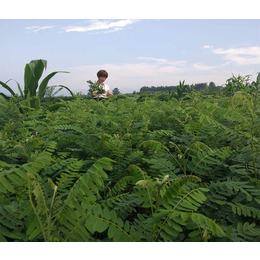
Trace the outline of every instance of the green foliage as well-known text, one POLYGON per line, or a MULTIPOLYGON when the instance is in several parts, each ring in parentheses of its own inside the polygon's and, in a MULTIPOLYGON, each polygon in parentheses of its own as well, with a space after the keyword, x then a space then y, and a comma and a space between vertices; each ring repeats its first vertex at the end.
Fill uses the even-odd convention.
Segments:
POLYGON ((239 75, 236 78, 233 74, 233 77, 228 79, 227 82, 224 92, 225 94, 231 96, 232 94, 233 96, 235 92, 240 91, 251 93, 254 91, 259 91, 260 87, 260 79, 259 74, 260 76, 259 72, 255 83, 254 81, 251 83, 249 82, 251 77, 250 75, 243 76, 239 75))
POLYGON ((173 89, 171 93, 171 91, 169 88, 168 93, 168 100, 172 100, 170 99, 175 98, 178 100, 183 97, 185 92, 190 91, 192 91, 192 87, 188 86, 190 85, 185 85, 185 81, 182 82, 180 81, 178 86, 176 88, 176 93, 173 89))
POLYGON ((113 95, 117 95, 121 94, 119 89, 118 88, 114 88, 112 91, 113 95))
POLYGON ((15 97, 8 100, 0 99, 0 241, 81 241, 122 242, 182 241, 188 242, 209 241, 213 242, 244 241, 260 241, 260 194, 259 190, 260 154, 260 100, 258 92, 240 91, 229 97, 220 93, 209 94, 192 90, 179 99, 162 100, 147 94, 108 99, 101 103, 79 97, 72 100, 65 100, 21 113, 21 103, 17 103, 15 97))
MULTIPOLYGON (((47 67, 47 61, 42 59, 37 60, 33 60, 25 66, 24 75, 24 90, 22 91, 18 81, 17 84, 20 94, 20 98, 26 101, 28 107, 32 108, 39 109, 40 105, 40 101, 42 100, 45 95, 47 88, 48 83, 50 79, 58 73, 67 73, 69 72, 59 71, 53 72, 48 75, 39 83, 41 77, 43 72, 47 67)), ((13 96, 17 96, 14 92, 7 84, 0 81, 0 84, 13 96)), ((55 87, 64 88, 68 90, 73 97, 73 94, 70 89, 62 85, 61 85, 55 87)), ((8 99, 7 95, 0 93, 5 99, 8 99)))
POLYGON ((88 80, 87 83, 89 83, 89 92, 92 93, 94 91, 98 93, 96 94, 101 94, 105 91, 102 86, 99 82, 95 82, 95 83, 90 80, 88 80))

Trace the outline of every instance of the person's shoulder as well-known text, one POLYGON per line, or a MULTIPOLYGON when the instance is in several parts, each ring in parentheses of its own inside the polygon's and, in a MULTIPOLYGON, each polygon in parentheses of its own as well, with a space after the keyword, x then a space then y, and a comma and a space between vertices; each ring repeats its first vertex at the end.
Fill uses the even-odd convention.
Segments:
POLYGON ((105 87, 108 89, 109 89, 109 85, 105 83, 105 87))

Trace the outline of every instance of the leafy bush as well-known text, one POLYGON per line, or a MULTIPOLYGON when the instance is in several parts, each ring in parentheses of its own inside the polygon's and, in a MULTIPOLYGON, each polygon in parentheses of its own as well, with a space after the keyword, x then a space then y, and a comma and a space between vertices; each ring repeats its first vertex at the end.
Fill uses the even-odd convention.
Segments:
POLYGON ((260 98, 259 93, 236 92, 233 96, 224 96, 220 93, 210 95, 192 91, 179 99, 159 100, 157 96, 144 95, 120 98, 113 98, 99 102, 78 97, 73 100, 60 102, 64 105, 53 110, 47 109, 30 110, 25 114, 20 114, 15 102, 2 100, 0 104, 3 111, 2 126, 0 133, 0 241, 140 241, 144 242, 159 241, 260 241, 260 194, 259 190, 260 156, 260 98))
POLYGON ((234 95, 235 92, 240 91, 251 93, 254 91, 259 91, 260 89, 260 73, 258 73, 257 77, 256 82, 254 81, 251 83, 249 82, 251 77, 250 75, 243 76, 239 75, 236 78, 233 74, 233 77, 228 79, 227 82, 224 92, 227 95, 234 95))

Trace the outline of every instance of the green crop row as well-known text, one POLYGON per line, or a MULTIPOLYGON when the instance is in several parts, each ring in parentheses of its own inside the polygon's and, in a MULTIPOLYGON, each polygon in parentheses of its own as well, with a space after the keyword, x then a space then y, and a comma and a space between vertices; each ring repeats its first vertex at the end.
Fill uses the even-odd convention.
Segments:
POLYGON ((183 241, 260 241, 260 94, 256 91, 251 92, 241 91, 228 95, 217 93, 210 95, 197 91, 191 91, 178 98, 160 99, 152 95, 115 96, 109 99, 98 102, 79 95, 72 100, 55 103, 42 102, 41 107, 26 109, 14 98, 0 101, 0 241, 124 241, 128 242, 183 241))

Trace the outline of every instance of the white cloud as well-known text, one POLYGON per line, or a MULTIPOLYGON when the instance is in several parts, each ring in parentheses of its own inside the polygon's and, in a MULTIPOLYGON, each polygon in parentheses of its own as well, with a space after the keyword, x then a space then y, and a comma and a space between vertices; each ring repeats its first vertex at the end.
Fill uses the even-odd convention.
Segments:
POLYGON ((136 59, 141 60, 147 60, 161 62, 167 62, 167 59, 161 59, 150 57, 139 57, 136 59))
POLYGON ((56 26, 40 26, 42 27, 38 26, 28 26, 30 27, 26 27, 25 29, 33 31, 35 33, 36 33, 41 30, 51 29, 55 27, 56 26))
POLYGON ((210 49, 214 47, 210 45, 209 45, 205 45, 204 44, 203 49, 210 49))
POLYGON ((103 33, 111 33, 115 32, 120 31, 124 28, 114 28, 105 32, 103 33))
POLYGON ((211 70, 216 68, 216 66, 209 66, 202 63, 195 63, 191 65, 194 67, 193 68, 198 71, 204 71, 211 70))
POLYGON ((158 69, 158 74, 162 74, 160 75, 164 74, 162 75, 165 76, 165 74, 174 73, 179 73, 179 74, 186 71, 187 70, 183 68, 179 68, 175 66, 164 66, 159 68, 158 69))
POLYGON ((213 50, 213 53, 216 54, 224 55, 224 59, 229 61, 237 63, 239 65, 247 65, 260 64, 260 47, 256 46, 256 47, 239 48, 221 49, 221 48, 213 50))
POLYGON ((168 59, 164 59, 151 57, 139 57, 136 59, 141 60, 145 60, 153 62, 158 62, 162 65, 169 65, 173 66, 182 67, 187 64, 187 61, 183 60, 177 61, 169 61, 168 59))
POLYGON ((182 67, 188 64, 187 61, 183 60, 179 60, 181 61, 177 61, 169 62, 169 64, 177 66, 182 67))
POLYGON ((115 32, 121 30, 125 27, 134 23, 138 21, 139 20, 133 20, 128 19, 124 20, 120 20, 115 22, 107 21, 91 20, 89 25, 87 26, 68 26, 64 28, 65 32, 83 32, 100 31, 107 33, 115 32))

